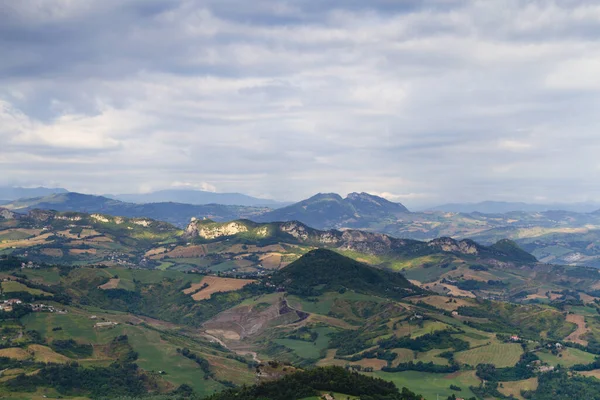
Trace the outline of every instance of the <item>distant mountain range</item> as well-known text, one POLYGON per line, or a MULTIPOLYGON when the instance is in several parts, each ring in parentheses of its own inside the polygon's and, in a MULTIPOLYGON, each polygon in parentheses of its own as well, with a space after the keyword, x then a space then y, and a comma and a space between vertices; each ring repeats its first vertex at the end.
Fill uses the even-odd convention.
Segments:
POLYGON ((49 188, 41 187, 33 188, 11 187, 0 187, 0 204, 9 202, 15 200, 25 198, 30 198, 47 196, 52 194, 63 193, 67 193, 68 190, 61 188, 49 188))
POLYGON ((600 211, 592 213, 581 213, 561 210, 524 212, 520 211, 490 214, 478 212, 465 213, 433 211, 423 212, 411 212, 401 204, 365 193, 352 193, 344 198, 335 193, 319 194, 297 203, 279 208, 214 204, 197 205, 169 202, 138 204, 111 199, 106 197, 73 193, 61 193, 48 196, 10 202, 1 206, 9 210, 23 212, 37 208, 61 211, 74 211, 90 213, 102 213, 127 217, 145 217, 171 223, 181 228, 185 227, 192 217, 200 219, 206 218, 221 222, 243 218, 258 222, 297 221, 320 230, 337 229, 357 229, 388 234, 394 237, 421 240, 430 240, 440 237, 451 237, 457 239, 471 239, 489 245, 506 238, 513 240, 520 246, 537 257, 542 262, 560 264, 584 265, 600 267, 600 211))
POLYGON ((87 213, 100 213, 132 218, 133 217, 145 217, 171 223, 177 226, 184 227, 192 217, 201 218, 208 218, 218 221, 227 221, 240 218, 249 218, 270 210, 265 208, 216 204, 196 205, 168 202, 141 204, 128 203, 101 196, 83 194, 70 192, 42 197, 18 200, 2 206, 12 211, 25 212, 35 209, 62 211, 71 211, 87 213))
POLYGON ((239 193, 219 193, 196 190, 173 189, 171 190, 163 190, 142 194, 132 194, 104 195, 106 197, 126 202, 137 203, 153 203, 170 202, 197 205, 215 204, 228 205, 248 206, 277 208, 290 204, 268 199, 258 198, 239 193))
POLYGON ((519 202, 484 201, 477 203, 450 203, 433 207, 427 209, 427 211, 438 211, 464 213, 472 213, 476 212, 490 214, 502 214, 512 212, 541 212, 555 210, 559 210, 584 213, 589 213, 600 209, 600 203, 564 203, 538 204, 519 202))

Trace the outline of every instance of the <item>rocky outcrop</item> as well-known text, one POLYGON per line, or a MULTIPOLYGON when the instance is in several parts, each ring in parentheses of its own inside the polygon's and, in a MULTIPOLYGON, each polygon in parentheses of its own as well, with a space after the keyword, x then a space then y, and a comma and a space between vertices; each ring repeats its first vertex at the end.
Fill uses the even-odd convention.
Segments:
POLYGON ((449 252, 472 255, 475 255, 479 253, 478 245, 474 241, 465 240, 457 241, 451 238, 444 237, 444 238, 435 239, 429 242, 428 241, 428 246, 436 248, 441 250, 445 252, 449 252))
POLYGON ((198 236, 205 239, 214 239, 219 237, 232 236, 243 232, 247 232, 248 228, 243 224, 239 222, 235 221, 223 224, 218 224, 203 226, 198 227, 198 236))
POLYGON ((0 218, 3 219, 15 219, 17 216, 17 214, 9 210, 4 208, 0 208, 0 218))

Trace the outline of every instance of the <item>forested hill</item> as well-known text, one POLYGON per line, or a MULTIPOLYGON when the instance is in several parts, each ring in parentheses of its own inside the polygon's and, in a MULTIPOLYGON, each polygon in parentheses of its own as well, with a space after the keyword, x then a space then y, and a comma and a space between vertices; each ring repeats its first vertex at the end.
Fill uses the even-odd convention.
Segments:
POLYGON ((421 294, 423 290, 413 285, 401 274, 372 267, 329 250, 323 249, 317 249, 309 252, 294 262, 274 274, 272 280, 274 284, 284 286, 289 293, 310 296, 319 295, 327 291, 343 291, 348 289, 367 294, 393 298, 402 298, 410 295, 421 294))
POLYGON ((326 368, 316 368, 311 370, 298 372, 289 375, 277 381, 246 387, 228 390, 212 396, 205 400, 256 400, 260 399, 267 400, 293 400, 317 397, 323 392, 332 392, 341 393, 345 395, 358 396, 363 400, 422 400, 421 396, 415 394, 404 388, 401 392, 391 383, 380 379, 369 377, 353 372, 349 372, 341 367, 330 367, 326 368))

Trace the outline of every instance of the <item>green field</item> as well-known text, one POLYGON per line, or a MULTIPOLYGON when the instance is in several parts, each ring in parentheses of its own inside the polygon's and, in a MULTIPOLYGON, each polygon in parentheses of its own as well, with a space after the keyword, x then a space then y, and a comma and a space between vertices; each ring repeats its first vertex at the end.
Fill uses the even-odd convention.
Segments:
POLYGON ((305 311, 311 313, 324 315, 328 315, 331 311, 335 301, 337 300, 358 301, 373 301, 377 302, 382 301, 382 299, 375 297, 358 293, 352 291, 348 291, 342 294, 330 292, 326 293, 318 298, 317 301, 308 301, 307 299, 292 295, 288 296, 288 301, 291 306, 305 311))
POLYGON ((58 270, 54 268, 50 269, 37 269, 27 270, 25 273, 28 279, 36 281, 41 281, 48 284, 56 284, 60 282, 60 276, 58 270))
POLYGON ((0 242, 5 241, 9 241, 22 240, 34 236, 27 233, 19 231, 10 231, 8 232, 0 233, 0 242))
POLYGON ((3 283, 2 281, 1 286, 4 293, 9 294, 13 292, 26 292, 35 295, 52 296, 52 294, 38 289, 30 288, 27 286, 18 282, 12 281, 8 281, 3 283))
POLYGON ((514 343, 505 344, 501 343, 496 344, 492 344, 461 352, 455 353, 455 357, 456 361, 473 366, 486 363, 495 365, 499 368, 504 367, 510 367, 515 365, 518 361, 523 352, 521 345, 514 343))
POLYGON ((417 354, 417 361, 422 361, 425 363, 432 362, 435 364, 444 365, 448 365, 448 360, 444 358, 437 356, 442 353, 448 350, 446 349, 435 349, 427 352, 417 354))
POLYGON ((572 348, 566 348, 556 356, 548 352, 544 351, 535 353, 542 361, 554 366, 559 365, 566 367, 570 367, 576 364, 588 364, 594 362, 596 356, 592 354, 578 349, 572 348))
POLYGON ((449 374, 440 374, 411 371, 392 373, 377 371, 377 372, 366 374, 392 382, 401 390, 404 386, 412 391, 421 395, 427 400, 437 400, 439 394, 439 399, 446 398, 454 394, 458 397, 470 398, 474 396, 468 386, 478 386, 480 381, 475 375, 475 371, 466 371, 449 374), (455 385, 461 387, 462 391, 458 392, 452 391, 448 386, 455 385))
POLYGON ((300 357, 306 359, 318 359, 320 356, 320 352, 328 347, 330 338, 329 338, 328 334, 336 331, 334 329, 325 327, 311 329, 319 334, 317 339, 314 343, 306 341, 291 339, 276 339, 275 342, 292 350, 300 357))

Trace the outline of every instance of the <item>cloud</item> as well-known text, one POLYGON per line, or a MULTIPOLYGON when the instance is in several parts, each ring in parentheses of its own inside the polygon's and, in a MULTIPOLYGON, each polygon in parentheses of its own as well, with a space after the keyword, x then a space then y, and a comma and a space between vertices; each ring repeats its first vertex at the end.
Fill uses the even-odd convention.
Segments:
POLYGON ((299 199, 320 191, 386 193, 411 205, 433 201, 528 200, 543 196, 554 201, 576 200, 582 197, 600 199, 600 192, 589 170, 597 170, 600 89, 594 76, 600 56, 600 5, 582 0, 564 2, 515 0, 504 4, 486 1, 328 1, 138 0, 115 2, 53 0, 15 1, 0 17, 0 179, 13 183, 42 184, 57 183, 74 190, 113 193, 174 187, 201 187, 206 181, 221 191, 238 191, 281 199, 299 199))

